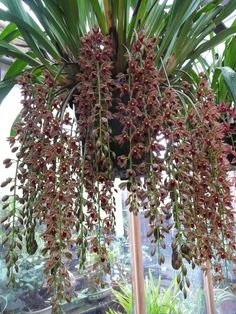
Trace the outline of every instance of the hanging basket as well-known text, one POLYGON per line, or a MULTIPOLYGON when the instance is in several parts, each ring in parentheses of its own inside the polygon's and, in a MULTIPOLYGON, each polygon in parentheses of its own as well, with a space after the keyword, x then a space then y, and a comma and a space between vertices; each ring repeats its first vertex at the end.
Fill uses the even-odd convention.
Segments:
POLYGON ((32 82, 32 74, 27 73, 19 79, 23 97, 22 121, 16 127, 16 136, 9 139, 16 160, 8 158, 3 162, 7 168, 16 163, 16 177, 4 180, 2 188, 11 183, 10 193, 2 198, 3 208, 10 208, 2 221, 5 225, 6 234, 3 243, 9 245, 6 261, 10 283, 14 284, 18 258, 24 239, 28 253, 33 254, 38 248, 34 230, 39 223, 45 227, 42 235, 44 246, 41 252, 45 259, 45 272, 48 286, 54 288, 55 294, 51 301, 55 313, 62 299, 70 301, 69 286, 69 274, 64 261, 74 258, 69 249, 76 246, 80 267, 84 267, 88 252, 96 255, 94 266, 97 275, 96 283, 102 287, 104 275, 110 273, 109 245, 112 241, 116 220, 114 178, 127 179, 119 187, 130 190, 126 203, 129 211, 137 215, 140 208, 144 208, 149 227, 147 234, 153 247, 151 254, 157 254, 159 265, 165 264, 166 235, 171 231, 175 235, 172 244, 172 266, 179 271, 177 281, 186 298, 190 283, 185 264, 190 263, 193 269, 209 260, 219 281, 223 278, 220 261, 236 261, 235 254, 234 216, 229 183, 227 179, 229 165, 226 160, 223 128, 219 121, 220 113, 203 75, 195 97, 183 99, 184 89, 180 94, 169 83, 164 82, 155 64, 155 40, 145 38, 144 34, 139 34, 128 55, 127 73, 119 74, 115 83, 112 74, 113 53, 111 39, 94 30, 83 39, 79 58, 80 70, 76 77, 78 84, 69 91, 62 88, 54 77, 46 71, 44 75, 44 85, 32 82), (72 95, 77 122, 65 111, 72 95))

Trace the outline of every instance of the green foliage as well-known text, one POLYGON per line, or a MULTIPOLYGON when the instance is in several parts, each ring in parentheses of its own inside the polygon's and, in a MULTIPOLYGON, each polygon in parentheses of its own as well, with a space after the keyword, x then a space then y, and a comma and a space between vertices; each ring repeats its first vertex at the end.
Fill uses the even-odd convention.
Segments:
MULTIPOLYGON (((222 54, 218 54, 215 49, 212 49, 212 63, 206 64, 206 70, 209 74, 209 77, 211 81, 211 86, 215 93, 217 102, 226 102, 232 104, 232 103, 236 104, 236 73, 235 75, 236 67, 236 62, 235 58, 236 50, 236 35, 224 42, 224 48, 222 54)), ((232 27, 236 27, 236 21, 232 22, 232 27)))
POLYGON ((113 292, 117 300, 117 303, 125 310, 127 314, 132 314, 133 312, 133 302, 132 291, 131 286, 119 286, 120 291, 113 290, 113 292))
MULTIPOLYGON (((195 59, 191 61, 193 66, 191 70, 189 68, 188 73, 196 84, 199 79, 197 73, 204 72, 207 76, 210 85, 215 95, 217 103, 225 102, 231 104, 236 104, 236 62, 235 58, 236 50, 236 36, 234 36, 224 41, 223 49, 218 47, 217 48, 217 44, 213 45, 205 55, 199 55, 196 59, 194 54, 191 58, 195 59)), ((220 32, 221 37, 228 30, 226 29, 220 32)), ((236 27, 236 21, 232 22, 232 27, 236 27)), ((185 75, 187 74, 185 71, 185 75)))
MULTIPOLYGON (((180 297, 178 300, 180 311, 181 314, 201 314, 205 312, 206 305, 205 304, 205 297, 204 290, 201 288, 195 288, 197 289, 192 289, 187 299, 183 300, 180 297)), ((214 288, 214 295, 217 313, 221 314, 220 313, 220 307, 223 302, 229 300, 236 300, 236 296, 231 293, 228 289, 228 287, 224 287, 226 288, 214 288)))
POLYGON ((180 305, 180 313, 183 314, 200 314, 205 313, 205 299, 204 290, 201 288, 197 288, 195 289, 191 289, 187 299, 182 300, 180 297, 178 301, 180 305))
MULTIPOLYGON (((169 314, 167 313, 176 314, 181 313, 180 310, 178 296, 177 298, 178 285, 175 279, 173 281, 170 286, 166 289, 161 287, 161 277, 159 277, 157 281, 155 281, 150 271, 148 281, 145 286, 145 295, 146 309, 147 313, 158 314, 169 314)), ((133 303, 132 290, 130 285, 123 286, 120 283, 119 289, 121 291, 113 290, 114 295, 117 301, 116 301, 127 314, 133 314, 133 303)), ((117 314, 120 312, 116 312, 110 309, 107 314, 117 314)))
MULTIPOLYGON (((125 50, 130 49, 138 31, 143 30, 149 37, 157 37, 156 61, 157 67, 165 67, 168 75, 177 77, 181 75, 183 69, 190 71, 193 63, 202 53, 222 42, 236 32, 236 26, 234 25, 216 34, 214 33, 215 27, 219 24, 236 9, 236 2, 232 0, 223 5, 219 5, 216 1, 190 0, 174 0, 171 6, 165 1, 114 0, 94 1, 71 0, 66 2, 62 0, 46 0, 42 1, 34 0, 1 0, 0 2, 7 7, 7 11, 0 9, 0 18, 11 23, 0 33, 0 55, 7 55, 22 61, 34 68, 39 65, 51 71, 54 75, 56 70, 52 65, 60 66, 62 64, 77 64, 81 43, 81 37, 95 26, 99 26, 104 34, 113 33, 115 73, 124 72, 126 68, 125 50), (29 48, 29 53, 23 53, 10 43, 13 39, 22 37, 29 48), (25 3, 39 20, 40 26, 27 10, 25 3)), ((13 65, 11 80, 6 78, 0 86, 0 101, 4 98, 14 84, 14 78, 25 70, 23 65, 19 66, 19 62, 13 65)), ((69 66, 65 72, 65 77, 68 77, 70 71, 69 66)))
POLYGON ((149 280, 147 286, 146 284, 145 297, 146 303, 147 313, 151 313, 156 314, 161 313, 166 314, 171 313, 175 314, 180 313, 178 306, 178 301, 177 297, 178 285, 176 279, 174 279, 170 286, 166 289, 165 288, 161 288, 161 276, 156 283, 152 276, 150 272, 149 274, 149 280))
POLYGON ((30 256, 24 250, 19 257, 19 268, 18 273, 17 280, 14 287, 8 287, 7 269, 6 264, 4 260, 3 254, 0 254, 0 311, 1 313, 5 312, 2 309, 6 307, 6 311, 11 311, 11 313, 19 313, 26 306, 25 299, 27 297, 31 299, 35 297, 43 286, 44 280, 43 269, 44 265, 42 261, 42 257, 40 253, 30 256))
POLYGON ((230 68, 228 67, 222 67, 221 69, 224 80, 229 92, 230 92, 234 102, 234 106, 236 106, 236 72, 230 68))
MULTIPOLYGON (((196 288, 189 291, 188 299, 183 299, 179 293, 177 287, 177 283, 175 278, 168 289, 161 288, 161 276, 156 282, 152 276, 149 272, 149 278, 148 282, 145 287, 145 291, 146 313, 151 314, 200 314, 204 313, 206 308, 204 290, 201 288, 196 288)), ((113 290, 113 293, 118 303, 122 309, 122 312, 117 311, 110 309, 105 314, 119 314, 123 313, 123 309, 127 314, 133 314, 133 303, 132 290, 130 285, 122 286, 120 283, 119 287, 120 291, 113 290)), ((229 291, 228 286, 224 288, 214 288, 214 294, 217 312, 220 313, 220 307, 223 302, 231 300, 236 300, 236 296, 231 292, 229 291)))
POLYGON ((113 310, 114 309, 110 309, 105 313, 108 314, 119 314, 121 313, 113 310))
POLYGON ((24 253, 23 253, 20 259, 19 264, 19 273, 17 279, 17 287, 21 288, 24 292, 29 293, 37 292, 43 285, 44 280, 43 271, 44 265, 42 261, 42 258, 39 253, 33 256, 28 256, 28 254, 24 253))

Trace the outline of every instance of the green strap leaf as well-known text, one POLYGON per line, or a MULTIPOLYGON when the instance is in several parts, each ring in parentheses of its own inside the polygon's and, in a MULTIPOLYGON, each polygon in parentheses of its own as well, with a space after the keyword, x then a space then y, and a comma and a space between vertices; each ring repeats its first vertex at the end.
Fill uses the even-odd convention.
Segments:
POLYGON ((0 105, 3 100, 8 94, 14 86, 16 83, 16 77, 23 73, 24 71, 24 70, 28 64, 27 62, 18 59, 12 63, 8 69, 4 77, 4 79, 0 84, 0 105))
POLYGON ((215 20, 216 25, 221 22, 232 13, 236 10, 236 1, 234 0, 229 0, 227 4, 224 5, 221 11, 215 20))
POLYGON ((22 117, 20 112, 15 119, 11 127, 10 134, 11 138, 12 137, 16 136, 16 132, 15 127, 17 123, 21 122, 21 119, 22 117))
POLYGON ((11 64, 6 73, 4 77, 4 81, 6 79, 14 78, 21 74, 22 72, 26 67, 28 63, 19 59, 17 59, 11 64))
POLYGON ((130 47, 130 45, 133 33, 137 26, 139 21, 140 21, 143 19, 145 12, 147 8, 147 0, 141 1, 142 0, 138 0, 134 9, 134 13, 133 14, 131 20, 129 24, 127 40, 127 46, 130 47))
POLYGON ((228 37, 233 34, 236 33, 236 26, 233 26, 229 28, 222 31, 216 35, 206 42, 200 45, 193 53, 190 60, 186 66, 185 68, 188 68, 191 64, 193 60, 194 60, 200 55, 204 52, 214 47, 223 41, 228 37))
POLYGON ((125 44, 125 28, 126 20, 125 22, 126 16, 126 9, 127 9, 125 4, 124 1, 120 0, 118 2, 118 17, 117 21, 118 23, 117 27, 118 35, 118 49, 124 48, 121 46, 125 44))
POLYGON ((0 35, 0 40, 4 40, 7 35, 12 32, 16 30, 17 28, 16 24, 12 23, 9 23, 2 31, 0 35))
POLYGON ((107 28, 105 16, 100 5, 98 0, 90 0, 91 5, 94 12, 97 18, 97 19, 99 26, 100 27, 103 34, 107 34, 107 28))
MULTIPOLYGON (((49 17, 49 22, 48 19, 48 13, 49 13, 43 3, 39 2, 37 2, 34 0, 25 0, 25 2, 31 9, 34 13, 38 19, 41 25, 47 30, 47 34, 54 45, 57 45, 57 50, 61 53, 59 54, 63 55, 63 50, 65 46, 65 41, 62 40, 61 37, 64 33, 61 29, 59 31, 55 29, 54 20, 49 17)), ((53 18, 56 18, 55 14, 53 18)), ((61 21, 62 20, 58 18, 58 20, 60 20, 61 21)))
POLYGON ((19 30, 15 30, 13 31, 7 35, 6 35, 4 39, 6 42, 10 42, 19 37, 20 35, 20 34, 19 30))
POLYGON ((15 79, 8 79, 10 80, 5 80, 1 82, 0 83, 0 105, 2 102, 9 93, 14 86, 16 82, 15 83, 15 79))
POLYGON ((222 67, 221 70, 225 83, 227 87, 231 94, 234 101, 234 105, 236 108, 236 72, 234 71, 229 67, 222 67))
POLYGON ((13 23, 9 23, 2 31, 0 34, 0 40, 4 40, 8 42, 10 42, 16 38, 19 37, 20 33, 18 29, 17 30, 17 26, 13 23))
POLYGON ((145 15, 141 23, 141 27, 146 27, 148 36, 152 37, 153 36, 159 37, 163 30, 166 26, 167 22, 167 14, 165 10, 166 10, 167 4, 167 0, 164 0, 160 6, 158 2, 154 2, 154 3, 145 15))
MULTIPOLYGON (((60 50, 63 57, 67 59, 67 50, 69 50, 74 54, 72 55, 77 57, 78 53, 78 48, 80 43, 80 39, 78 39, 78 35, 76 38, 77 31, 71 30, 69 25, 71 24, 70 19, 64 11, 64 7, 60 5, 60 1, 58 0, 56 4, 51 0, 44 0, 44 3, 34 0, 25 0, 28 4, 33 10, 37 16, 45 30, 45 32, 49 35, 51 39, 54 44, 54 46, 58 48, 58 44, 60 44, 60 50)), ((68 5, 69 1, 65 4, 68 5)))
POLYGON ((64 1, 65 0, 60 0, 61 5, 63 8, 66 24, 68 25, 69 30, 73 36, 73 37, 77 38, 78 41, 80 41, 79 30, 79 13, 78 2, 74 0, 70 0, 64 1))
POLYGON ((22 52, 18 49, 10 44, 4 41, 0 41, 0 55, 8 55, 14 58, 18 58, 23 61, 27 62, 28 64, 32 66, 36 66, 40 65, 35 59, 26 54, 22 52))
POLYGON ((178 37, 178 33, 180 29, 186 22, 191 15, 198 9, 200 2, 200 0, 193 1, 189 0, 184 1, 180 0, 175 0, 168 15, 169 15, 166 33, 161 42, 158 53, 157 52, 156 60, 159 60, 163 55, 164 51, 168 50, 165 54, 165 58, 169 57, 172 53, 173 48, 175 42, 178 37))
POLYGON ((223 62, 224 66, 229 66, 231 68, 235 70, 236 68, 236 57, 235 59, 236 53, 236 36, 234 36, 230 41, 226 42, 225 48, 223 56, 223 62))
POLYGON ((42 30, 38 27, 37 28, 33 27, 29 24, 22 20, 17 16, 7 11, 1 10, 0 8, 0 19, 5 21, 9 21, 15 23, 18 27, 20 31, 23 30, 23 36, 25 40, 29 39, 32 45, 33 38, 35 38, 42 47, 46 49, 46 50, 53 58, 57 60, 61 58, 60 57, 57 52, 55 48, 47 38, 42 30))
POLYGON ((98 25, 97 19, 94 11, 92 8, 91 1, 77 0, 78 4, 79 12, 79 25, 80 33, 83 34, 87 33, 87 31, 96 25, 98 25))

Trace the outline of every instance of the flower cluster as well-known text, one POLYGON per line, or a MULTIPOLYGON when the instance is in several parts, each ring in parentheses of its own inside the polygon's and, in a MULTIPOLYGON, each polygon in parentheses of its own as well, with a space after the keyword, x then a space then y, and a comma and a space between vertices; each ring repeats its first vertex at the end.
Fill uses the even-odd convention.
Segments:
POLYGON ((5 161, 6 167, 10 163, 16 162, 16 175, 14 179, 14 189, 11 187, 12 197, 9 206, 13 208, 8 217, 11 232, 7 235, 7 239, 10 244, 6 259, 11 283, 14 283, 13 263, 17 272, 17 255, 13 248, 21 248, 19 242, 24 234, 28 254, 34 254, 38 246, 35 237, 35 229, 38 224, 42 224, 44 228, 43 237, 45 244, 42 253, 45 257, 45 272, 48 276, 48 286, 55 288, 55 297, 52 301, 53 306, 56 307, 56 300, 70 299, 66 292, 70 286, 69 275, 65 266, 65 260, 72 257, 70 250, 74 243, 71 236, 76 220, 75 200, 78 193, 78 183, 74 174, 80 166, 80 142, 78 137, 72 132, 73 122, 67 113, 60 112, 65 100, 64 94, 50 99, 54 91, 54 81, 48 72, 44 72, 45 81, 44 85, 32 83, 32 76, 28 73, 19 79, 19 83, 22 87, 23 107, 21 114, 21 122, 15 126, 17 136, 9 139, 12 147, 12 151, 16 151, 16 161, 10 160, 5 161), (17 203, 21 203, 21 209, 17 208, 17 203))
POLYGON ((198 101, 187 111, 181 124, 174 124, 174 129, 172 135, 177 136, 175 141, 171 143, 172 147, 169 152, 172 178, 174 180, 173 187, 173 215, 176 215, 175 221, 177 229, 177 241, 178 253, 195 267, 195 264, 199 265, 203 265, 209 260, 216 272, 216 280, 224 279, 221 270, 221 261, 227 259, 235 262, 234 249, 235 251, 234 218, 232 207, 232 201, 229 188, 230 184, 227 178, 227 173, 229 169, 229 164, 227 160, 227 145, 223 143, 224 133, 224 128, 223 124, 219 122, 220 118, 220 112, 218 107, 214 104, 212 92, 208 88, 203 75, 197 94, 198 101), (186 253, 182 251, 183 246, 188 249, 186 253), (183 129, 183 125, 185 130, 179 135, 183 129))
POLYGON ((229 148, 224 142, 224 124, 220 123, 221 111, 214 103, 212 92, 208 88, 204 75, 200 75, 200 83, 194 99, 189 98, 188 103, 181 103, 178 94, 169 84, 165 86, 160 78, 160 74, 155 67, 154 58, 154 41, 144 39, 143 33, 139 35, 129 55, 128 70, 127 76, 122 75, 122 83, 120 87, 120 98, 128 94, 128 101, 119 104, 116 116, 123 126, 123 132, 116 138, 120 145, 129 144, 129 154, 118 156, 118 164, 122 167, 126 168, 127 184, 122 183, 121 187, 127 187, 130 192, 127 202, 131 211, 136 215, 140 208, 146 209, 145 216, 149 222, 150 229, 147 236, 151 238, 154 245, 152 255, 157 251, 159 264, 164 264, 165 234, 173 229, 175 233, 175 238, 172 244, 172 268, 182 270, 178 277, 179 285, 185 296, 190 283, 187 277, 187 269, 183 262, 191 263, 193 268, 197 265, 203 265, 209 260, 216 272, 216 279, 221 280, 223 276, 221 270, 221 261, 227 259, 235 262, 234 250, 236 245, 234 231, 234 217, 231 203, 230 186, 227 176, 229 165, 226 157, 229 148))
POLYGON ((112 46, 111 39, 102 35, 98 29, 95 29, 83 38, 83 46, 81 50, 79 59, 80 71, 77 76, 79 83, 73 100, 78 124, 78 130, 82 144, 82 149, 81 166, 79 170, 80 181, 80 206, 79 210, 82 216, 86 211, 86 223, 90 236, 88 243, 88 249, 97 254, 98 259, 95 265, 98 274, 97 283, 102 284, 102 280, 103 274, 109 272, 110 267, 107 252, 107 246, 110 243, 114 229, 115 217, 114 213, 115 209, 114 197, 113 180, 112 153, 110 149, 111 136, 111 132, 109 124, 112 116, 110 109, 112 105, 112 90, 113 86, 112 75, 112 46), (81 201, 84 193, 88 196, 85 203, 81 201))
POLYGON ((160 72, 155 65, 155 39, 146 39, 143 33, 138 34, 128 55, 127 72, 113 78, 113 54, 111 38, 94 29, 83 38, 78 62, 80 70, 76 77, 76 85, 70 90, 61 87, 56 78, 46 71, 43 84, 35 83, 31 74, 27 73, 18 79, 22 89, 22 105, 21 122, 16 125, 16 136, 9 139, 12 150, 16 155, 16 160, 7 159, 3 162, 7 168, 16 163, 16 177, 6 179, 1 186, 11 184, 10 194, 3 197, 3 208, 10 208, 3 220, 6 231, 4 242, 9 244, 6 260, 10 282, 14 284, 18 255, 24 239, 28 254, 34 254, 38 247, 34 232, 39 223, 45 228, 42 234, 45 243, 42 253, 45 257, 45 273, 48 279, 48 286, 54 288, 55 294, 52 303, 56 314, 58 303, 64 298, 70 300, 70 281, 65 262, 73 257, 69 249, 76 245, 81 268, 85 264, 87 251, 96 253, 97 259, 94 265, 97 275, 96 284, 103 285, 103 277, 110 269, 107 249, 113 237, 115 221, 114 180, 117 171, 126 179, 120 186, 128 189, 129 193, 126 203, 132 213, 136 215, 142 207, 149 224, 148 236, 153 244, 152 255, 157 252, 159 265, 165 262, 164 254, 166 234, 172 230, 175 235, 172 245, 172 267, 180 271, 177 280, 185 297, 190 283, 187 277, 186 262, 194 267, 210 261, 215 271, 217 280, 222 280, 221 260, 235 261, 234 215, 231 203, 230 184, 226 177, 230 166, 227 160, 228 146, 224 144, 225 126, 220 120, 222 106, 216 106, 203 75, 195 97, 182 97, 189 84, 183 83, 185 89, 179 94, 162 75, 164 68, 160 72), (68 103, 74 108, 75 118, 69 112, 68 103))

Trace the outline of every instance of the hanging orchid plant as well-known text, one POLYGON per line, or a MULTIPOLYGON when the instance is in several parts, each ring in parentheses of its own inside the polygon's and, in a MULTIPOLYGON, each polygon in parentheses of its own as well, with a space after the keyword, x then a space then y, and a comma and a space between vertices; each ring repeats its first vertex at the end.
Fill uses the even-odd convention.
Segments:
POLYGON ((193 95, 189 84, 184 81, 177 91, 157 68, 155 62, 155 40, 139 33, 126 55, 127 71, 114 76, 113 50, 111 35, 104 36, 97 27, 83 37, 78 61, 79 69, 74 78, 76 82, 70 94, 59 79, 60 73, 54 77, 48 71, 44 71, 44 80, 41 84, 28 72, 18 78, 22 93, 22 103, 21 122, 15 125, 16 135, 8 139, 16 158, 4 160, 5 167, 16 166, 16 174, 2 183, 2 187, 10 185, 10 193, 2 198, 6 210, 11 203, 12 211, 7 211, 4 219, 5 235, 4 243, 7 247, 6 260, 10 284, 14 284, 19 252, 25 242, 28 254, 34 254, 37 249, 35 229, 39 224, 45 226, 42 235, 44 242, 45 270, 48 286, 54 289, 52 304, 56 313, 62 299, 70 300, 69 290, 70 282, 65 260, 73 258, 70 249, 76 246, 81 267, 85 264, 87 251, 96 253, 97 284, 102 285, 103 274, 109 272, 108 248, 114 233, 116 207, 114 181, 117 176, 123 179, 120 187, 129 191, 126 203, 130 211, 136 216, 143 207, 149 224, 148 236, 153 244, 152 254, 158 254, 159 265, 165 263, 164 255, 166 234, 173 230, 175 237, 172 243, 172 267, 179 270, 178 283, 185 296, 190 283, 187 274, 186 262, 194 266, 210 261, 218 280, 222 280, 221 262, 227 260, 235 262, 234 214, 231 203, 230 184, 227 178, 229 167, 227 157, 228 146, 223 142, 224 127, 220 121, 220 108, 214 102, 214 94, 208 89, 203 73, 197 92, 193 95))

